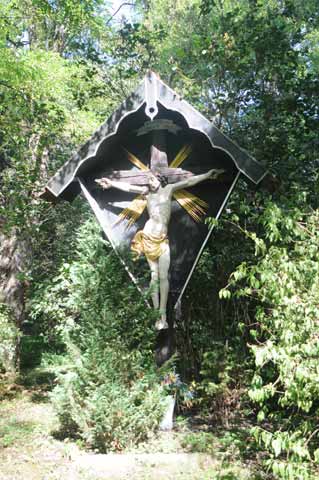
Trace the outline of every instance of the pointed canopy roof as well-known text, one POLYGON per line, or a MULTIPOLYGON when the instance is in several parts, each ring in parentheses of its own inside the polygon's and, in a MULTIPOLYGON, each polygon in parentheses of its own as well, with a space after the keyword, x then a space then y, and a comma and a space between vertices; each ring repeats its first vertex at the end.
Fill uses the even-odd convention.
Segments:
POLYGON ((121 125, 128 117, 143 108, 144 114, 152 121, 158 113, 161 107, 181 115, 190 129, 200 132, 208 139, 213 148, 222 150, 229 155, 238 171, 254 183, 257 184, 264 178, 267 173, 266 169, 244 150, 226 136, 220 130, 167 85, 153 72, 149 72, 138 87, 96 131, 92 136, 57 172, 50 180, 45 188, 42 198, 53 201, 59 198, 71 201, 81 191, 77 177, 85 175, 86 172, 92 170, 103 157, 103 162, 107 162, 108 153, 121 129, 121 125))

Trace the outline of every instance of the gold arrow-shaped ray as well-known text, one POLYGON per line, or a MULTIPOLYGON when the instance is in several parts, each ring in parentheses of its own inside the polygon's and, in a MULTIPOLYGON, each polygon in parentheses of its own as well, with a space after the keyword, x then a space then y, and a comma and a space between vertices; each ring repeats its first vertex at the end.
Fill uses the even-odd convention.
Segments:
MULTIPOLYGON (((200 222, 207 211, 209 206, 208 203, 186 190, 183 189, 173 193, 173 196, 176 200, 196 222, 200 222)), ((112 225, 115 225, 125 220, 127 220, 126 228, 129 228, 135 223, 145 210, 147 203, 147 201, 144 195, 138 195, 119 215, 119 219, 112 225)), ((169 166, 171 168, 178 168, 185 160, 189 155, 191 151, 191 146, 188 145, 183 146, 169 166)), ((141 170, 146 171, 150 169, 134 155, 125 149, 130 162, 141 170)))
MULTIPOLYGON (((139 195, 133 199, 129 205, 129 206, 122 210, 118 217, 119 217, 117 221, 112 225, 114 226, 122 221, 127 220, 126 229, 130 228, 137 220, 141 216, 145 209, 147 204, 147 201, 144 195, 139 195)), ((138 168, 143 171, 149 170, 149 168, 133 154, 127 150, 123 147, 125 151, 130 162, 138 168)))
POLYGON ((169 166, 171 168, 178 168, 190 154, 192 149, 191 147, 192 146, 188 144, 184 146, 183 146, 169 166))
POLYGON ((133 154, 124 148, 124 149, 127 154, 129 161, 141 170, 146 171, 150 169, 133 154))
POLYGON ((122 210, 117 221, 113 225, 113 226, 127 219, 126 229, 130 228, 138 219, 144 211, 147 204, 147 201, 144 195, 139 195, 130 202, 129 206, 122 210))
POLYGON ((196 222, 202 221, 202 218, 206 213, 209 207, 209 204, 195 195, 182 188, 181 190, 176 191, 173 195, 176 200, 187 212, 196 222))
MULTIPOLYGON (((204 201, 195 195, 183 189, 178 191, 173 194, 174 197, 177 201, 187 212, 195 221, 200 222, 205 214, 209 206, 207 202, 204 201)), ((191 145, 187 144, 188 145, 183 146, 169 166, 169 167, 174 168, 178 168, 186 159, 190 154, 192 149, 191 145)))

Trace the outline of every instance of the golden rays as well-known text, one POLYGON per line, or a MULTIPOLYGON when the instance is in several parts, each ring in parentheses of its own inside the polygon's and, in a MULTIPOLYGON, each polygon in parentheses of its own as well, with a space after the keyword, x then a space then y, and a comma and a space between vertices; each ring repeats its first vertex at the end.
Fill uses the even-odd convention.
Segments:
POLYGON ((130 205, 124 209, 122 211, 119 215, 119 216, 118 220, 112 225, 116 225, 122 221, 127 220, 126 228, 130 228, 137 220, 142 214, 147 204, 147 201, 144 195, 138 195, 135 199, 131 201, 130 205))
POLYGON ((186 190, 182 189, 177 191, 173 195, 177 201, 187 212, 196 222, 200 222, 208 209, 209 204, 195 195, 186 190))
MULTIPOLYGON (((182 189, 173 193, 173 196, 176 200, 196 222, 200 222, 207 211, 209 206, 208 203, 186 190, 182 189)), ((130 228, 137 220, 141 216, 145 209, 147 204, 147 201, 144 195, 138 195, 119 215, 118 220, 113 224, 115 225, 125 220, 127 221, 126 228, 130 228)), ((191 146, 185 144, 177 154, 173 161, 170 163, 169 168, 177 168, 184 162, 191 152, 191 146)), ((125 149, 129 161, 139 169, 145 171, 150 169, 134 155, 125 149)))
POLYGON ((145 171, 149 170, 149 168, 135 156, 124 148, 124 149, 128 156, 128 158, 130 162, 141 170, 145 171))
POLYGON ((185 145, 178 153, 174 159, 169 166, 171 168, 178 168, 184 161, 189 155, 191 152, 191 145, 185 145))

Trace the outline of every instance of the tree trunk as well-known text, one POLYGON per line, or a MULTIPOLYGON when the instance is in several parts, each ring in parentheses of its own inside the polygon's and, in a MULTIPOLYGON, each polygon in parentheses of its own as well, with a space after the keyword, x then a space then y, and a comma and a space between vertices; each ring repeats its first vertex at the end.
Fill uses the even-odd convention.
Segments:
MULTIPOLYGON (((9 309, 11 317, 9 321, 20 331, 23 323, 25 311, 25 282, 23 278, 23 273, 25 272, 28 260, 28 255, 27 242, 19 238, 16 231, 12 231, 10 235, 5 235, 1 230, 1 222, 0 225, 0 302, 6 305, 9 309)), ((19 334, 13 341, 12 350, 12 354, 4 355, 2 361, 7 372, 14 374, 19 370, 20 350, 19 334)))
MULTIPOLYGON (((26 238, 26 234, 21 234, 21 231, 25 224, 34 225, 38 223, 38 219, 35 214, 34 217, 21 220, 21 229, 17 227, 11 229, 8 234, 4 229, 6 221, 4 217, 0 217, 0 302, 9 308, 11 318, 7 320, 15 327, 20 334, 25 316, 25 291, 26 287, 25 274, 30 263, 32 255, 31 245, 26 238)), ((38 179, 34 186, 35 192, 28 192, 30 199, 30 204, 35 204, 39 201, 37 197, 37 192, 42 179, 47 176, 48 150, 46 147, 40 148, 41 133, 36 133, 31 135, 29 142, 28 161, 30 165, 30 170, 34 169, 37 174, 38 179)), ((17 334, 10 355, 6 355, 2 360, 3 365, 7 372, 14 373, 18 371, 20 366, 20 339, 21 335, 17 334)), ((0 332, 0 345, 1 343, 1 330, 0 332)))

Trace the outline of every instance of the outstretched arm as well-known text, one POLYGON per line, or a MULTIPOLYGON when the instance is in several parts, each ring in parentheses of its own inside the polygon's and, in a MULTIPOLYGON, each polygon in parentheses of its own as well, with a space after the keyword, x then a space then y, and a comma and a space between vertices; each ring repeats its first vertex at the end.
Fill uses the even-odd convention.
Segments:
POLYGON ((129 192, 143 194, 149 193, 147 187, 142 187, 134 185, 132 185, 128 183, 120 181, 114 181, 108 178, 105 177, 100 179, 96 179, 95 182, 99 184, 103 189, 108 189, 112 187, 126 192, 129 192))
POLYGON ((207 173, 194 176, 189 178, 190 179, 183 180, 172 185, 172 191, 174 192, 180 189, 181 189, 194 186, 210 178, 214 179, 218 177, 221 174, 225 172, 225 170, 219 169, 212 169, 207 172, 207 173))

